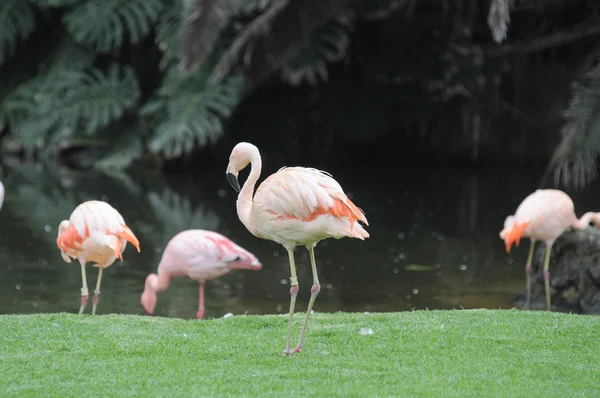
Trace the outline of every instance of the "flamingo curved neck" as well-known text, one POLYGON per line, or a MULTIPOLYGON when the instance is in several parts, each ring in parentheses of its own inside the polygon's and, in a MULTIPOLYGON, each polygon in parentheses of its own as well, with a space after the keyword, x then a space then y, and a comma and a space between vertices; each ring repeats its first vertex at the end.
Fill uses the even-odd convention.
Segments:
POLYGON ((571 227, 579 230, 584 229, 589 226, 590 222, 593 222, 596 226, 600 226, 600 213, 588 212, 587 211, 580 219, 576 219, 572 224, 571 227))
POLYGON ((155 292, 159 293, 165 291, 168 287, 170 283, 171 277, 169 274, 159 272, 159 273, 156 277, 149 281, 150 288, 155 292))
POLYGON ((255 226, 252 219, 253 218, 252 207, 254 189, 259 177, 260 177, 262 166, 260 155, 255 156, 251 156, 250 163, 251 170, 240 192, 236 203, 237 213, 240 220, 251 233, 255 234, 255 226))

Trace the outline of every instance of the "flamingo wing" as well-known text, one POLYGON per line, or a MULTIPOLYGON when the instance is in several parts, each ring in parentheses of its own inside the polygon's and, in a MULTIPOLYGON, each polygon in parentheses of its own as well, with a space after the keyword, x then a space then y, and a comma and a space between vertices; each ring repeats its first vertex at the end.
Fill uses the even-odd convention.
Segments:
POLYGON ((327 173, 314 168, 294 167, 281 169, 266 179, 259 187, 255 195, 255 199, 266 207, 268 212, 281 218, 296 219, 303 221, 311 221, 321 215, 328 215, 340 218, 347 218, 352 226, 356 220, 368 225, 367 219, 362 211, 347 197, 339 183, 327 173))
POLYGON ((255 267, 261 265, 255 256, 222 235, 211 231, 199 230, 188 230, 179 233, 171 239, 166 248, 159 268, 164 267, 170 268, 170 271, 176 274, 213 274, 215 270, 223 270, 242 266, 255 267))
MULTIPOLYGON (((128 241, 135 246, 138 252, 140 252, 139 242, 118 211, 107 203, 99 201, 88 201, 79 205, 73 212, 68 221, 64 220, 59 226, 59 234, 57 240, 57 244, 63 255, 63 259, 68 262, 64 253, 72 257, 78 257, 78 253, 83 249, 83 244, 85 240, 98 234, 98 233, 115 236, 121 240, 128 241)), ((125 249, 125 244, 121 244, 121 251, 125 249)))

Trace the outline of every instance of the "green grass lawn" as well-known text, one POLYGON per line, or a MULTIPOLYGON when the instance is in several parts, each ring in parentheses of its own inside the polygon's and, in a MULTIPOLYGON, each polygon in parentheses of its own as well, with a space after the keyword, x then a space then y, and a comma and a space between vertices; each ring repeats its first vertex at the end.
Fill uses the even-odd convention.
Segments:
MULTIPOLYGON (((377 397, 388 396, 511 396, 575 397, 600 395, 600 317, 511 310, 454 310, 359 314, 316 314, 312 316, 303 352, 286 359, 282 354, 285 342, 287 316, 245 316, 201 321, 125 315, 83 316, 67 314, 13 315, 0 316, 0 396, 93 396, 106 397, 139 396, 185 397, 198 396, 361 396, 377 397), (372 335, 360 335, 360 328, 372 328, 372 335)), ((293 341, 295 345, 303 314, 297 313, 293 341)))

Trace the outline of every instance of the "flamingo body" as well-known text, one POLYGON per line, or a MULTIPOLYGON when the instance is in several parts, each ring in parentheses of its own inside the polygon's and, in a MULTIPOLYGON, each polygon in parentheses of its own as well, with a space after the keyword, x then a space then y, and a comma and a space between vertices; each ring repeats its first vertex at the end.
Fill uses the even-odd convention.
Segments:
POLYGON ((77 259, 80 263, 82 271, 82 301, 80 309, 81 314, 87 302, 88 293, 85 269, 86 262, 94 262, 93 266, 100 268, 94 298, 94 304, 92 312, 94 315, 99 298, 102 270, 112 265, 117 258, 122 259, 122 254, 128 242, 132 243, 140 253, 139 241, 126 224, 119 212, 106 202, 98 201, 86 201, 78 206, 73 212, 68 220, 64 220, 59 224, 57 241, 57 245, 65 262, 70 263, 72 258, 77 259))
POLYGON ((197 318, 202 320, 204 313, 204 282, 224 275, 234 269, 243 269, 260 270, 263 266, 254 255, 219 233, 199 229, 197 230, 187 230, 179 233, 172 238, 167 245, 157 269, 157 274, 150 274, 146 279, 145 288, 141 298, 141 305, 149 315, 153 314, 157 300, 157 294, 166 290, 172 277, 188 277, 200 283, 200 294, 197 318))
POLYGON ((288 253, 291 274, 290 303, 288 318, 288 331, 284 354, 289 357, 294 352, 301 352, 305 333, 312 308, 320 289, 314 253, 314 248, 319 241, 328 238, 336 238, 351 237, 363 240, 370 236, 360 223, 368 225, 365 215, 347 196, 340 185, 330 174, 313 168, 297 167, 284 167, 264 180, 254 193, 254 188, 261 172, 262 162, 258 148, 252 144, 245 142, 240 142, 232 150, 226 172, 226 176, 233 188, 239 193, 236 205, 239 219, 253 235, 279 243, 285 247, 288 253), (294 256, 294 250, 297 245, 304 245, 309 252, 313 277, 310 299, 298 344, 294 350, 290 350, 291 329, 296 297, 299 290, 294 256), (239 171, 245 168, 251 164, 251 172, 241 189, 238 178, 239 171))
POLYGON ((286 167, 271 175, 259 186, 253 198, 252 211, 255 217, 255 227, 257 236, 277 242, 286 247, 304 246, 313 244, 327 238, 355 237, 361 240, 370 236, 357 221, 368 223, 363 213, 348 199, 339 183, 326 173, 316 169, 300 167, 286 167))

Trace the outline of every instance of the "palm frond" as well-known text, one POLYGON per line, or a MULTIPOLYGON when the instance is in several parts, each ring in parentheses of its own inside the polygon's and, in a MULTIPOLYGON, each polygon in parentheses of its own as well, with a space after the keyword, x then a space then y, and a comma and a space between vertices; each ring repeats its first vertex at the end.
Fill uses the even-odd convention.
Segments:
POLYGON ((181 67, 184 72, 189 72, 201 65, 211 52, 221 33, 230 21, 241 12, 248 12, 257 8, 265 7, 269 0, 183 0, 181 50, 181 67))
POLYGON ((159 118, 159 122, 155 130, 149 146, 152 152, 162 152, 166 158, 178 157, 189 152, 198 146, 202 147, 220 137, 223 132, 222 118, 228 117, 239 101, 239 94, 244 81, 241 74, 232 75, 220 83, 215 82, 209 78, 209 67, 206 66, 196 73, 188 75, 182 75, 178 67, 173 67, 169 72, 162 86, 158 91, 157 96, 145 105, 141 110, 143 116, 159 118))
POLYGON ((488 25, 492 33, 493 38, 497 43, 501 43, 507 37, 508 25, 510 22, 510 11, 514 4, 514 0, 491 0, 488 16, 488 25))
POLYGON ((78 42, 92 47, 98 52, 107 52, 122 46, 127 35, 131 43, 136 43, 147 35, 163 9, 163 4, 161 0, 115 0, 108 2, 104 0, 88 0, 76 6, 64 16, 67 32, 78 42))
POLYGON ((9 58, 13 56, 20 40, 24 40, 34 31, 36 26, 35 19, 35 12, 31 5, 28 1, 20 0, 3 0, 0 4, 0 25, 3 29, 0 29, 0 66, 9 58))
POLYGON ((561 131, 562 139, 551 160, 547 172, 554 168, 554 177, 555 183, 576 188, 582 188, 597 176, 598 159, 600 155, 600 63, 587 71, 581 79, 572 84, 572 97, 568 108, 565 113, 566 121, 561 131))
POLYGON ((106 74, 96 69, 92 69, 86 72, 81 70, 58 69, 22 85, 10 96, 5 105, 9 121, 17 138, 27 147, 34 145, 49 134, 61 133, 70 134, 80 129, 89 135, 105 127, 122 116, 126 110, 136 104, 140 96, 140 89, 133 69, 127 66, 123 67, 117 64, 111 64, 106 74))
POLYGON ((163 53, 163 57, 159 65, 162 70, 168 67, 171 61, 175 60, 179 55, 178 51, 181 34, 182 6, 183 0, 165 0, 165 10, 161 15, 157 23, 155 41, 158 47, 163 53))
POLYGON ((327 81, 328 77, 327 64, 340 61, 345 55, 350 43, 349 33, 352 28, 352 17, 349 13, 335 18, 329 23, 317 29, 313 34, 310 43, 300 50, 296 56, 289 62, 283 65, 280 73, 281 77, 293 86, 301 85, 305 80, 309 85, 314 85, 318 84, 320 80, 327 81))

